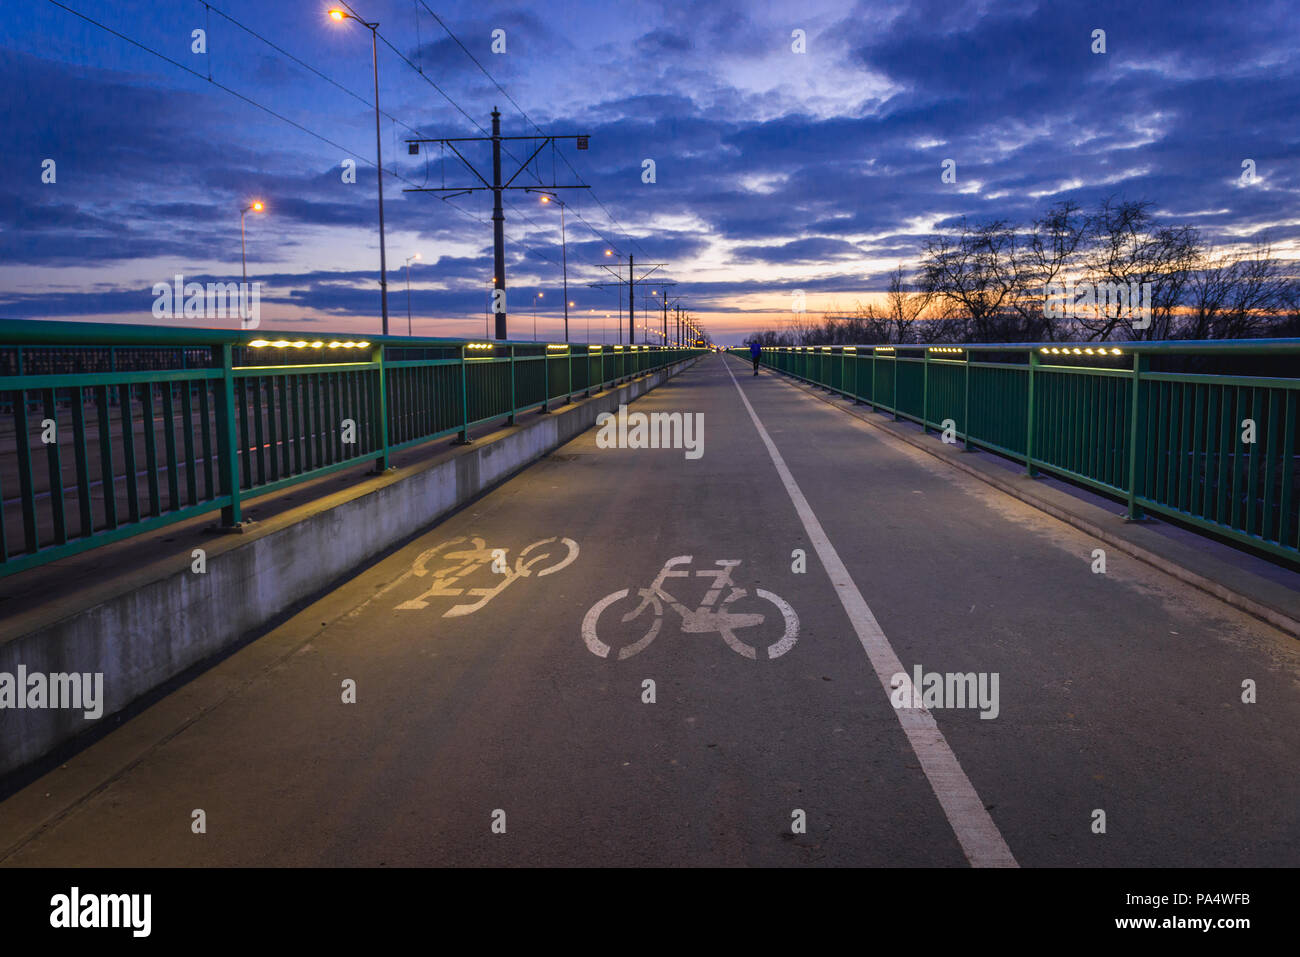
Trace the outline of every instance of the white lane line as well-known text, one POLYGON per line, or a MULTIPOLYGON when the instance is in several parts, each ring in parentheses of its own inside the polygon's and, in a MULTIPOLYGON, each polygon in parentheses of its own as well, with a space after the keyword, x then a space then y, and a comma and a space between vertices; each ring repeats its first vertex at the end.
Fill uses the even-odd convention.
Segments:
MULTIPOLYGON (((923 708, 899 708, 894 711, 969 863, 975 867, 1014 867, 1018 865, 998 829, 930 713, 923 708)), ((762 440, 882 686, 888 699, 892 692, 891 679, 895 674, 906 672, 872 612, 831 543, 724 357, 722 361, 762 440)))

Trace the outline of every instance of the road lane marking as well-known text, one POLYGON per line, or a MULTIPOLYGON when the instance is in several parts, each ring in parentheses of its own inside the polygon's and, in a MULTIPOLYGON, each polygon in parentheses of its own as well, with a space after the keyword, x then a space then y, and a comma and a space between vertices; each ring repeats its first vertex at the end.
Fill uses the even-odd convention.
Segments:
MULTIPOLYGON (((890 703, 969 863, 975 867, 1018 867, 1010 850, 931 714, 923 708, 894 708, 890 703)), ((724 358, 723 364, 772 460, 810 540, 819 557, 888 698, 893 694, 892 677, 905 670, 875 617, 829 539, 724 358)))

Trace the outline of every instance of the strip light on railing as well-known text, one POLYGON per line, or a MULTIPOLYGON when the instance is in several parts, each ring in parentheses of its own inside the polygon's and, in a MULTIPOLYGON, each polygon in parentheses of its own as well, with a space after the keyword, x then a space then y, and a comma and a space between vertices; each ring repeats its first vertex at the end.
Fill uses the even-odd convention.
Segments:
POLYGON ((949 354, 959 354, 964 352, 964 349, 959 347, 937 346, 931 346, 928 351, 949 354))
POLYGON ((254 348, 312 348, 317 349, 325 347, 332 348, 366 348, 371 344, 367 341, 332 341, 328 342, 299 340, 294 341, 281 339, 275 340, 255 339, 246 344, 254 348))
POLYGON ((1081 349, 1077 347, 1045 347, 1040 347, 1040 352, 1053 355, 1075 355, 1120 356, 1124 354, 1120 348, 1111 348, 1099 347, 1095 349, 1091 347, 1085 347, 1081 349))

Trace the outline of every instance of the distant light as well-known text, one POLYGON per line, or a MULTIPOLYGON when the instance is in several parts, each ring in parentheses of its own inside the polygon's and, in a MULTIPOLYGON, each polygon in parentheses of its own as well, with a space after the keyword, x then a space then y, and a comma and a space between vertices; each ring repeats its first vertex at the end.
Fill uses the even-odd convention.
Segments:
POLYGON ((541 203, 545 204, 550 202, 550 197, 542 194, 541 199, 541 203))

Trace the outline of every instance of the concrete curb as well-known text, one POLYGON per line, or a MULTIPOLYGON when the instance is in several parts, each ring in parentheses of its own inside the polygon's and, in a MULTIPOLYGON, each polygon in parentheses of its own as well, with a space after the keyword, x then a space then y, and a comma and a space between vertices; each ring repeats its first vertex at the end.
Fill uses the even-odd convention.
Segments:
POLYGON ((56 614, 0 643, 0 672, 16 675, 21 664, 29 674, 103 673, 102 715, 90 720, 80 708, 0 708, 0 779, 36 763, 81 735, 94 735, 119 723, 108 720, 181 674, 205 667, 316 599, 387 552, 437 524, 443 518, 593 426, 598 415, 642 396, 698 360, 693 358, 544 414, 439 456, 295 509, 208 551, 206 574, 191 572, 189 553, 78 608, 56 614))
POLYGON ((769 368, 784 383, 816 398, 917 449, 922 451, 1043 512, 1094 537, 1110 546, 1214 597, 1234 608, 1258 618, 1296 638, 1300 638, 1300 620, 1286 612, 1260 601, 1133 542, 1085 517, 1062 508, 1003 478, 965 464, 933 448, 921 439, 894 430, 874 421, 854 408, 841 405, 834 400, 843 397, 833 393, 821 394, 816 387, 769 368))

